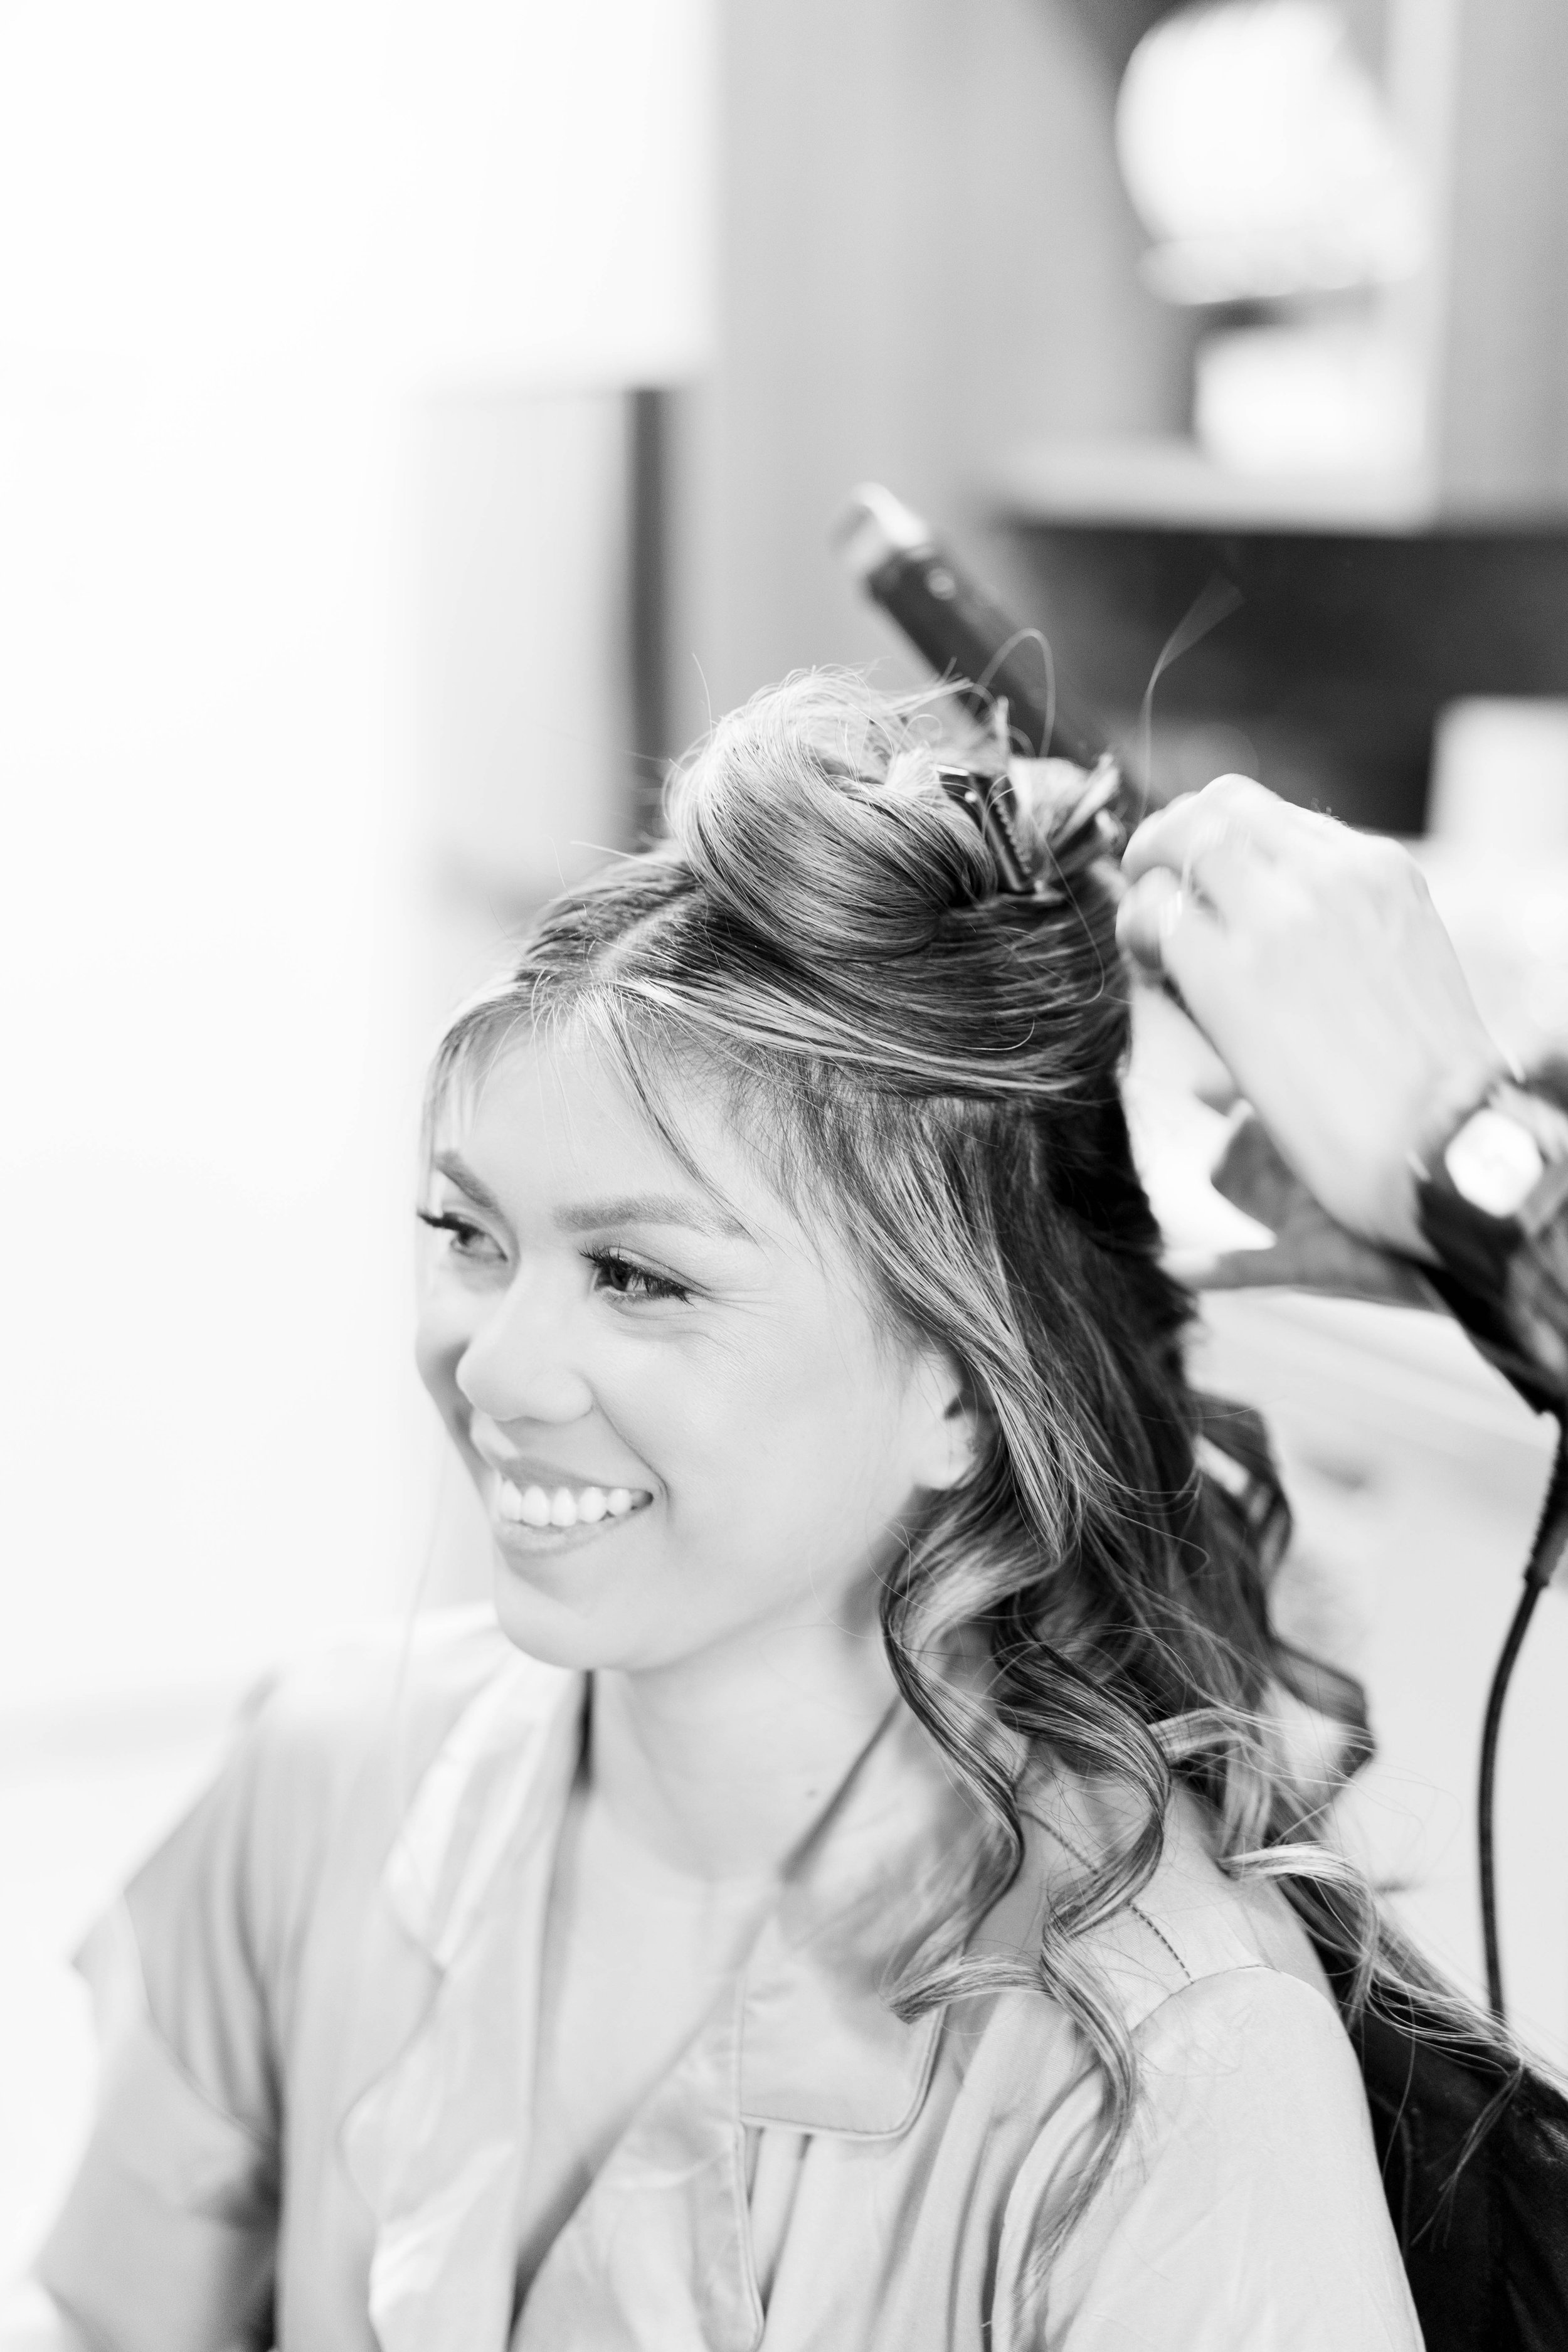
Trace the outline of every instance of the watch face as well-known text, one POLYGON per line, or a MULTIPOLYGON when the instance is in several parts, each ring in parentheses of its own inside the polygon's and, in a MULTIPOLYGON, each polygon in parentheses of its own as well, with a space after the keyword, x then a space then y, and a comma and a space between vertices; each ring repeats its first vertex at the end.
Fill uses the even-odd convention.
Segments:
POLYGON ((1540 1146, 1523 1125, 1501 1110, 1489 1108, 1477 1111, 1461 1126, 1447 1146, 1443 1161, 1455 1190, 1471 1205, 1494 1217, 1504 1218, 1516 1214, 1544 1171, 1544 1160, 1540 1146))

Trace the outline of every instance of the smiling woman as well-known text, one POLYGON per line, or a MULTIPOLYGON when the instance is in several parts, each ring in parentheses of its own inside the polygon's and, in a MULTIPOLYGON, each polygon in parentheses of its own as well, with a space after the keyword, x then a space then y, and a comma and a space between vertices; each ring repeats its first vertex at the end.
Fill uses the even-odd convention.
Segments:
POLYGON ((258 1709, 219 1783, 139 1877, 91 1955, 115 2043, 100 2126, 42 2265, 56 2301, 108 2347, 473 2352, 798 2352, 830 2342, 865 2352, 1414 2347, 1420 2342, 1384 2205, 1358 2071, 1326 1976, 1442 2025, 1458 2020, 1314 1827, 1362 1733, 1356 1696, 1273 1636, 1266 1591, 1286 1523, 1258 1424, 1187 1387, 1185 1316, 1131 1164, 1118 1086, 1129 1017, 1110 892, 1073 774, 1044 778, 1020 842, 1037 895, 1001 896, 991 847, 942 788, 937 727, 843 677, 805 677, 723 720, 675 781, 668 842, 554 904, 513 972, 453 1024, 431 1087, 420 1367, 489 1514, 495 1610, 426 1623, 405 1655, 346 1654, 284 1683, 258 1709))
POLYGON ((522 1650, 576 1668, 670 1673, 731 1691, 762 1634, 827 1620, 829 1639, 857 1591, 889 1568, 927 1495, 952 1484, 968 1464, 968 1423, 957 1402, 957 1374, 933 1351, 889 1345, 847 1245, 828 1228, 815 1233, 792 1215, 721 1107, 694 1084, 683 1093, 683 1144, 703 1183, 689 1178, 592 1034, 554 1024, 550 1043, 503 1042, 462 1115, 463 1150, 437 1152, 435 1204, 422 1213, 446 1237, 428 1276, 418 1348, 424 1376, 489 1509, 499 1559, 497 1599, 501 1623, 522 1650), (619 1197, 599 1197, 610 1171, 619 1197))

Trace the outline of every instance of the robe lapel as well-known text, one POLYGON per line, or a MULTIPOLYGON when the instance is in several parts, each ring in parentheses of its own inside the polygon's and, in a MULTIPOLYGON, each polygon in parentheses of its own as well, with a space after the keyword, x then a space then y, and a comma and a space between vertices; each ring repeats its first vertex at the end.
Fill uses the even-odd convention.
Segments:
POLYGON ((738 1995, 724 2002, 637 2113, 542 2266, 521 2315, 512 2352, 553 2352, 568 2343, 581 2352, 754 2352, 764 2320, 752 2265, 747 2214, 744 2133, 738 2121, 738 1995))
MULTIPOLYGON (((430 2352, 435 2346, 503 2352, 514 2294, 516 2214, 528 2112, 542 1933, 554 1846, 578 1753, 584 1680, 521 1658, 510 1662, 468 1708, 421 1782, 383 1876, 383 1902, 424 1975, 424 1995, 406 2042, 351 2110, 342 2133, 344 2161, 377 2221, 369 2289, 370 2321, 382 2352, 430 2352)), ((367 2006, 374 2007, 379 1988, 364 1987, 367 2006)))

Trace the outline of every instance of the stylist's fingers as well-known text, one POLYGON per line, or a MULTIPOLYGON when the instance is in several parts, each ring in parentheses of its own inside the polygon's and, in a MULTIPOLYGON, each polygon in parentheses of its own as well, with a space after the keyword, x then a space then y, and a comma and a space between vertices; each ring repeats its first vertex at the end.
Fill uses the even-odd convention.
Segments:
POLYGON ((1201 861, 1206 874, 1239 876, 1244 859, 1296 862, 1326 831, 1342 832, 1329 820, 1284 802, 1254 779, 1229 773, 1214 780, 1200 792, 1179 796, 1137 827, 1123 856, 1123 869, 1133 879, 1157 865, 1192 877, 1201 861))
POLYGON ((1178 877, 1165 866, 1150 867, 1126 889, 1117 911, 1116 929, 1120 947, 1147 971, 1157 973, 1163 970, 1163 949, 1166 930, 1181 919, 1183 892, 1178 877))
MULTIPOLYGON (((1179 890, 1227 922, 1246 921, 1253 912, 1272 872, 1270 861, 1215 805, 1205 812, 1200 807, 1189 821, 1167 826, 1155 844, 1143 843, 1139 859, 1123 864, 1136 888, 1173 881, 1179 890)), ((1161 907, 1171 902, 1162 894, 1161 907)))
POLYGON ((1152 868, 1128 887, 1117 913, 1118 943, 1147 971, 1173 980, 1183 989, 1207 973, 1221 944, 1219 928, 1213 914, 1167 867, 1152 868))

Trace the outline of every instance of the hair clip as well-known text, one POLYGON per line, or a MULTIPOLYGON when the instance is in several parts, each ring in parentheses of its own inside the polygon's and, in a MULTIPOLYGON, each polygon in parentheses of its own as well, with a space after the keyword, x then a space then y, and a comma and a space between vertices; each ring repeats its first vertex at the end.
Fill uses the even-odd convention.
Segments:
POLYGON ((937 772, 944 792, 968 812, 992 852, 1000 876, 1000 888, 1005 895, 1027 898, 1040 896, 1039 886, 1026 868, 1016 830, 1016 803, 1006 774, 957 766, 942 766, 937 772))
POLYGON ((1093 854, 1116 855, 1125 844, 1126 833, 1115 805, 1122 787, 1121 772, 1112 754, 1105 753, 1089 772, 1078 798, 1065 813, 1065 820, 1049 844, 1053 853, 1070 848, 1089 826, 1093 828, 1093 854))
POLYGON ((992 850, 999 872, 1001 895, 1042 899, 1070 887, 1072 877, 1098 857, 1117 855, 1126 836, 1114 807, 1123 782, 1115 759, 1108 752, 1090 771, 1075 797, 1061 800, 1051 816, 1045 844, 1051 871, 1032 877, 1019 842, 1016 796, 1006 772, 960 766, 939 767, 938 777, 949 796, 964 807, 992 850))

